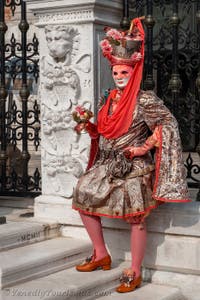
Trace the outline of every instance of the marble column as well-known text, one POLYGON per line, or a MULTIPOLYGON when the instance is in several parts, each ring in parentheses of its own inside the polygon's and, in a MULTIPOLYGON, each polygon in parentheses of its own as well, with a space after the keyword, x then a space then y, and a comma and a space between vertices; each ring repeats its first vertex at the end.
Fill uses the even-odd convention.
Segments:
POLYGON ((41 106, 42 169, 42 195, 35 199, 35 217, 48 218, 69 224, 73 223, 73 219, 79 218, 78 213, 71 209, 71 204, 73 189, 79 177, 85 170, 88 158, 90 140, 86 132, 78 136, 73 129, 75 125, 71 115, 76 105, 82 105, 96 112, 96 106, 99 96, 104 89, 111 87, 112 81, 108 64, 102 56, 98 45, 104 34, 103 30, 104 26, 119 26, 122 12, 122 1, 116 0, 70 0, 50 1, 26 0, 28 9, 32 11, 36 17, 36 25, 38 29, 38 33, 40 48, 40 82, 39 95, 41 106))

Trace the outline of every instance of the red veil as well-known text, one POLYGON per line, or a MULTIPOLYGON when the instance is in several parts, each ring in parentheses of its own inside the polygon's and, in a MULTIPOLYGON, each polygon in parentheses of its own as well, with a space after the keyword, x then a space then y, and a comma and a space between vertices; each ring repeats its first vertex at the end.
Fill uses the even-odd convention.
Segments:
POLYGON ((143 27, 139 18, 134 19, 135 26, 139 29, 140 34, 142 38, 141 52, 142 56, 141 60, 135 64, 134 68, 133 73, 129 81, 122 94, 121 98, 115 111, 112 115, 108 115, 111 99, 115 97, 116 93, 116 89, 112 91, 109 96, 106 103, 98 113, 98 132, 105 137, 111 139, 115 139, 121 136, 127 132, 132 122, 133 113, 136 105, 137 97, 139 91, 142 78, 143 71, 144 57, 144 32, 143 27))

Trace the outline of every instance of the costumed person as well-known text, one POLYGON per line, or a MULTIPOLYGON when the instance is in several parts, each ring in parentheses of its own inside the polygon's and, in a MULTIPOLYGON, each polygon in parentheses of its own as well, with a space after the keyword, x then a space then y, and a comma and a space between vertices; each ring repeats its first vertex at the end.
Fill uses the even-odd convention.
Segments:
POLYGON ((93 271, 100 267, 104 270, 109 270, 111 266, 111 258, 105 245, 102 229, 101 216, 122 219, 130 224, 131 230, 130 242, 132 261, 130 268, 124 269, 120 278, 120 285, 116 288, 117 292, 131 292, 142 283, 141 268, 146 246, 146 230, 145 219, 152 209, 156 208, 159 204, 167 202, 189 202, 184 165, 182 158, 182 151, 177 122, 174 117, 153 91, 140 91, 140 86, 142 78, 144 59, 144 32, 140 17, 132 20, 130 30, 125 32, 110 28, 106 28, 106 36, 100 44, 104 56, 109 60, 116 89, 110 91, 105 103, 99 111, 96 125, 88 121, 81 124, 76 130, 86 129, 91 137, 91 148, 89 162, 87 170, 80 178, 74 192, 72 208, 79 211, 83 223, 93 244, 93 254, 81 264, 76 266, 77 271, 86 272, 93 271), (151 154, 152 148, 156 149, 155 164, 151 154))

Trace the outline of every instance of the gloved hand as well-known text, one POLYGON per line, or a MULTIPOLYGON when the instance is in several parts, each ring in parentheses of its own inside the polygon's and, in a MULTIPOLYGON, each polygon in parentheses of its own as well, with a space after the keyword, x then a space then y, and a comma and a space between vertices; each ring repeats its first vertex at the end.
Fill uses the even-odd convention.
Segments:
POLYGON ((132 146, 125 148, 123 154, 124 154, 126 158, 131 159, 136 156, 142 156, 148 152, 148 151, 154 147, 155 146, 151 144, 146 141, 142 146, 138 147, 134 147, 132 146))
POLYGON ((74 128, 75 131, 79 134, 80 134, 82 130, 86 130, 90 136, 91 139, 94 139, 98 138, 99 135, 97 129, 97 125, 94 124, 89 121, 85 122, 82 122, 77 124, 74 128))
POLYGON ((126 158, 131 159, 136 156, 142 156, 144 155, 150 150, 154 147, 159 147, 159 140, 160 138, 159 127, 156 127, 153 134, 148 138, 142 146, 138 147, 131 146, 124 149, 123 153, 126 158))
POLYGON ((74 127, 74 131, 75 130, 77 134, 80 134, 83 129, 84 131, 85 127, 85 123, 81 122, 83 123, 79 123, 74 127))
POLYGON ((92 123, 89 121, 85 124, 85 128, 90 136, 91 139, 97 139, 99 135, 98 131, 97 130, 97 125, 92 123))

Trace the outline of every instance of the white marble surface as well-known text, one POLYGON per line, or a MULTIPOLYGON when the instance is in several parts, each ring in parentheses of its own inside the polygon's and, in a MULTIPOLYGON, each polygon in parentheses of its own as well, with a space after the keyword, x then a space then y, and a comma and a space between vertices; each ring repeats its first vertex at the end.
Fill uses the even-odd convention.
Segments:
POLYGON ((83 23, 92 22, 104 25, 105 24, 114 25, 119 24, 119 20, 122 14, 122 2, 119 0, 63 0, 50 1, 46 0, 41 1, 33 0, 25 0, 27 3, 29 9, 35 13, 39 20, 38 26, 49 23, 50 20, 53 23, 62 23, 63 21, 66 23, 83 23))
POLYGON ((194 237, 184 236, 169 235, 157 233, 148 233, 148 240, 144 262, 145 266, 150 268, 176 272, 192 274, 196 274, 200 275, 200 264, 199 260, 200 246, 200 242, 199 238, 194 237))
POLYGON ((29 222, 25 221, 17 221, 19 222, 13 221, 8 221, 5 225, 1 225, 0 238, 0 251, 5 250, 16 247, 18 247, 37 242, 55 237, 59 236, 60 234, 60 225, 57 223, 51 224, 43 222, 43 223, 34 222, 29 220, 29 222))
POLYGON ((1 287, 5 287, 7 286, 16 284, 20 282, 29 280, 53 273, 66 268, 70 267, 82 259, 83 256, 87 255, 91 252, 91 248, 90 244, 86 241, 81 241, 74 239, 61 237, 45 241, 1 252, 0 255, 0 275, 1 287))
MULTIPOLYGON (((94 272, 85 273, 77 272, 74 267, 67 270, 61 271, 54 274, 13 287, 2 292, 2 295, 5 295, 5 300, 11 299, 12 294, 16 293, 15 299, 25 299, 26 294, 30 293, 30 298, 28 299, 33 299, 33 295, 31 298, 31 293, 35 293, 35 300, 44 295, 43 300, 57 299, 62 300, 66 299, 70 300, 95 299, 100 296, 100 299, 123 299, 121 294, 115 293, 114 289, 119 283, 119 278, 123 269, 128 266, 127 263, 115 261, 112 265, 111 270, 107 271, 97 270, 94 272), (17 291, 21 294, 21 298, 17 295, 17 291)), ((162 285, 148 284, 144 283, 140 289, 138 289, 133 293, 126 294, 125 298, 130 299, 145 300, 182 300, 179 290, 177 288, 169 287, 162 285)))
POLYGON ((36 218, 42 220, 46 218, 47 218, 60 223, 62 224, 81 225, 82 223, 78 212, 72 209, 72 200, 70 199, 66 199, 63 197, 56 196, 50 195, 41 195, 35 199, 34 213, 36 218))
MULTIPOLYGON (((128 293, 124 297, 124 299, 129 300, 179 300, 183 300, 183 297, 178 288, 173 288, 168 286, 162 285, 151 284, 147 283, 149 284, 145 284, 140 288, 135 290, 134 292, 128 293)), ((101 297, 100 296, 99 300, 110 300, 114 299, 118 300, 122 300, 122 295, 116 292, 115 292, 110 295, 101 297)))
POLYGON ((162 284, 174 287, 178 286, 183 296, 183 299, 192 300, 199 300, 200 290, 200 276, 196 275, 183 274, 172 272, 165 272, 157 270, 152 270, 151 273, 150 277, 152 281, 152 283, 159 284, 163 285, 162 284))

